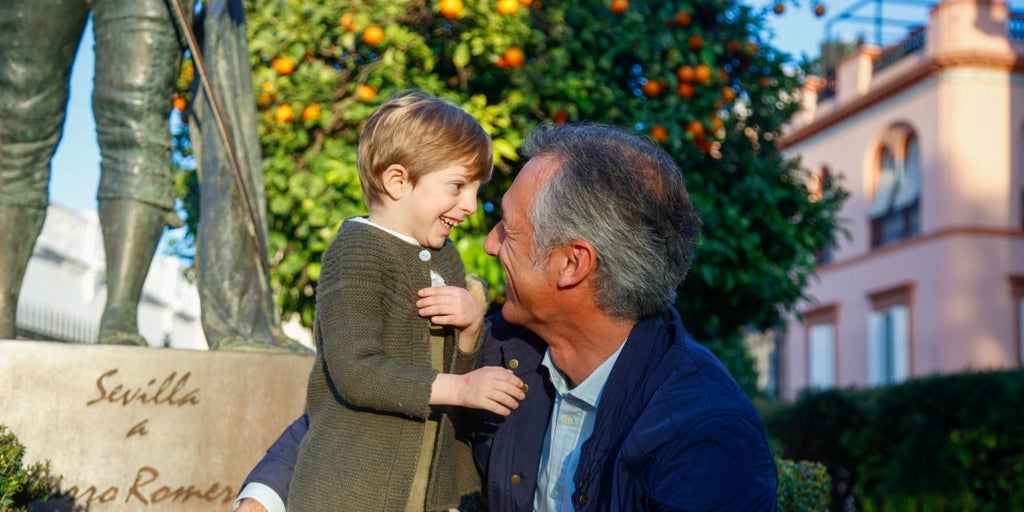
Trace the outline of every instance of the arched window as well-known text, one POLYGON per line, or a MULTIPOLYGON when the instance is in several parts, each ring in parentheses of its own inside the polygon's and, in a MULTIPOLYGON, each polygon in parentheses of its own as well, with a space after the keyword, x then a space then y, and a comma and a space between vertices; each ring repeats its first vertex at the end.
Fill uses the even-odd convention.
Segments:
POLYGON ((919 145, 916 136, 911 132, 900 129, 894 129, 894 134, 886 139, 902 142, 899 153, 895 152, 887 145, 882 147, 879 154, 877 187, 868 214, 871 224, 871 241, 872 247, 887 245, 920 233, 920 201, 922 182, 919 145))

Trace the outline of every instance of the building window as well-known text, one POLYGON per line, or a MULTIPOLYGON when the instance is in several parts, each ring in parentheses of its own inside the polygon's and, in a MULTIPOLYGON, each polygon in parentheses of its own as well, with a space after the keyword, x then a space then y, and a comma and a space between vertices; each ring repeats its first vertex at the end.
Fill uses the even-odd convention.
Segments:
POLYGON ((911 375, 910 355, 911 351, 911 336, 910 307, 913 289, 913 285, 905 285, 900 287, 868 295, 873 305, 868 320, 868 342, 867 346, 868 366, 868 385, 873 386, 880 386, 902 382, 911 375))
POLYGON ((803 314, 807 335, 808 357, 808 387, 816 389, 826 389, 836 387, 838 380, 837 372, 836 339, 837 306, 831 305, 803 314))
POLYGON ((867 213, 871 223, 871 243, 873 248, 890 244, 920 233, 920 206, 921 184, 920 153, 917 139, 912 133, 902 137, 902 153, 896 153, 887 145, 880 150, 878 162, 878 177, 874 197, 867 213))

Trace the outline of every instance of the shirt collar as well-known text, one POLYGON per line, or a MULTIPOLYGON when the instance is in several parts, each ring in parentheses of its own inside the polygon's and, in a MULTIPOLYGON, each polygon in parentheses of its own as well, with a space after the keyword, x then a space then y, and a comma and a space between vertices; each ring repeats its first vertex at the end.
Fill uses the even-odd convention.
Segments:
POLYGON ((372 222, 366 217, 352 217, 350 220, 372 226, 392 235, 406 242, 418 246, 422 245, 414 238, 392 230, 372 222))
POLYGON ((557 393, 562 396, 570 396, 582 401, 592 407, 596 407, 603 389, 625 343, 625 341, 613 354, 596 369, 581 383, 571 390, 568 387, 568 382, 552 361, 549 347, 545 352, 542 364, 548 368, 551 380, 557 393))

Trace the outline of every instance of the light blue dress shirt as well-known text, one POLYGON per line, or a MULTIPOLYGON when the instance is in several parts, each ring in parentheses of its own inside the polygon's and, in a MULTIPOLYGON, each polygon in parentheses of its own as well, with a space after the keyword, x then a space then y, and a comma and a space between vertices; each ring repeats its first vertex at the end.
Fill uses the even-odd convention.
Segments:
POLYGON ((573 389, 569 389, 567 380, 552 362, 549 348, 541 363, 548 368, 555 391, 553 409, 539 465, 537 485, 533 507, 535 512, 548 512, 573 511, 572 498, 575 487, 573 480, 579 461, 581 447, 593 431, 599 399, 610 373, 622 349, 621 345, 618 350, 596 369, 588 378, 573 389))

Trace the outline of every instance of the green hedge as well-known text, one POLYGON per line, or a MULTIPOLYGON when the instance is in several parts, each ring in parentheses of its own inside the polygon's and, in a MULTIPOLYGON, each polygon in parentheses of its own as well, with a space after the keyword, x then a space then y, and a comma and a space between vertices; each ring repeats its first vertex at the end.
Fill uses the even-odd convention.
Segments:
POLYGON ((44 501, 55 495, 57 491, 57 480, 50 477, 50 461, 23 466, 23 461, 25 449, 14 434, 8 430, 5 425, 0 424, 0 511, 18 511, 27 510, 29 504, 37 500, 44 501))
POLYGON ((1024 510, 1024 372, 1018 371, 980 372, 918 379, 890 387, 869 390, 847 389, 804 393, 795 403, 765 413, 768 434, 777 442, 782 456, 792 459, 808 459, 824 463, 832 478, 832 510, 894 511, 987 511, 1024 510))
POLYGON ((824 512, 829 511, 831 480, 825 466, 817 462, 803 461, 794 461, 776 458, 779 474, 777 508, 779 512, 824 512))

